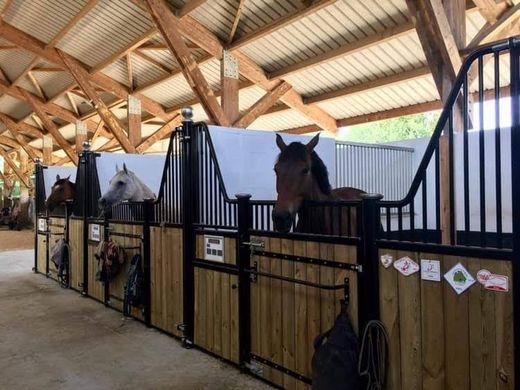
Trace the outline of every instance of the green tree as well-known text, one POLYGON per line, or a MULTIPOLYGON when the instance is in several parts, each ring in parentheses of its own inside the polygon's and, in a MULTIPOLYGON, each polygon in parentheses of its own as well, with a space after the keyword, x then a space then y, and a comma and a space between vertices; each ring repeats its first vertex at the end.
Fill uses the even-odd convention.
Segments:
POLYGON ((431 136, 439 118, 440 112, 430 112, 426 113, 412 115, 352 126, 341 129, 336 140, 345 141, 372 143, 380 143, 396 141, 407 139, 421 138, 431 136))

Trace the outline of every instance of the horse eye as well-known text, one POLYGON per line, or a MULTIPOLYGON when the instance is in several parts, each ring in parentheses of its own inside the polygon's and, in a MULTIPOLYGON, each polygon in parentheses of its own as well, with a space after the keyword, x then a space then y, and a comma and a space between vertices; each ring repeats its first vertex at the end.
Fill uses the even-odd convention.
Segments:
POLYGON ((121 186, 125 184, 124 183, 123 181, 119 181, 118 180, 117 185, 121 186))
POLYGON ((302 174, 308 174, 310 170, 308 169, 310 168, 305 168, 302 170, 302 174))

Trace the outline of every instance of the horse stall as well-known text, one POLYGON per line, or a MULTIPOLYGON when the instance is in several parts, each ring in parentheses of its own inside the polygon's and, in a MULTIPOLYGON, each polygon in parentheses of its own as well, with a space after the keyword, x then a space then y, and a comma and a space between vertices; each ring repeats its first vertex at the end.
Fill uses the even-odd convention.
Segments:
MULTIPOLYGON (((83 252, 82 293, 120 311, 129 257, 117 278, 107 283, 96 281, 97 262, 95 254, 100 242, 116 239, 131 255, 140 252, 143 258, 145 297, 142 310, 134 310, 132 316, 183 341, 183 345, 200 349, 282 388, 311 388, 314 340, 332 327, 340 309, 346 305, 350 321, 361 346, 361 368, 373 383, 387 378, 386 389, 449 388, 479 388, 514 389, 519 373, 520 338, 513 336, 519 320, 519 290, 515 285, 520 273, 520 207, 511 200, 520 197, 520 155, 510 150, 520 150, 520 51, 510 42, 482 48, 468 56, 417 169, 411 166, 412 149, 337 143, 331 139, 284 135, 278 142, 273 133, 221 128, 191 121, 191 110, 185 110, 183 125, 172 131, 168 151, 162 164, 137 155, 81 153, 73 215, 82 217, 83 231, 70 235, 71 247, 83 252), (314 172, 320 190, 331 185, 355 185, 369 191, 387 192, 387 196, 367 192, 352 200, 305 200, 287 227, 272 217, 277 203, 273 168, 279 153, 288 150, 287 141, 303 142, 313 164, 322 163, 314 172), (511 96, 495 105, 496 119, 505 106, 513 107, 511 128, 483 129, 483 100, 471 130, 467 109, 457 121, 454 107, 468 108, 468 76, 470 65, 481 63, 486 55, 494 59, 495 72, 485 75, 485 82, 495 86, 495 97, 500 97, 501 83, 510 82, 511 96), (152 180, 157 199, 140 202, 124 202, 100 214, 97 201, 106 193, 116 160, 120 168, 124 162, 138 177, 152 180), (511 61, 511 74, 503 72, 503 61, 511 61), (315 159, 309 150, 313 150, 324 160, 315 159), (373 337, 362 341, 367 330, 373 337), (238 146, 229 153, 229 144, 238 146)), ((480 66, 480 98, 483 94, 484 75, 480 66)))
POLYGON ((53 194, 54 186, 59 178, 68 178, 73 184, 76 176, 76 168, 70 167, 44 166, 40 164, 36 164, 35 169, 35 212, 36 216, 35 239, 35 256, 34 271, 45 275, 59 282, 65 286, 69 286, 71 282, 71 275, 75 272, 78 266, 78 262, 71 261, 71 257, 79 260, 79 255, 78 251, 69 252, 69 259, 68 266, 60 276, 57 269, 50 261, 50 255, 55 244, 62 238, 69 242, 70 229, 69 220, 71 208, 71 203, 66 204, 61 202, 51 210, 48 209, 46 202, 49 197, 53 194))

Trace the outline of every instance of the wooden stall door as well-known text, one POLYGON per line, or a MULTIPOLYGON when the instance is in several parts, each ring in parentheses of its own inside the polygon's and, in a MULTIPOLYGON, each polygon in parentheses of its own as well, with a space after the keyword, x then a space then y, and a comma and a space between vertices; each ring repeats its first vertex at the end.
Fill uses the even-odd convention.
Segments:
POLYGON ((153 326, 179 337, 183 335, 176 327, 183 322, 183 268, 182 229, 166 227, 151 227, 150 237, 151 243, 151 321, 153 326))
POLYGON ((71 288, 80 291, 82 290, 83 282, 83 262, 84 258, 83 249, 83 220, 79 219, 70 219, 69 226, 70 231, 69 236, 70 260, 70 284, 71 288))
MULTIPOLYGON (((330 291, 260 276, 251 286, 251 314, 252 354, 275 363, 307 378, 311 378, 311 361, 314 350, 313 343, 317 336, 330 329, 340 309, 340 301, 344 290, 330 291)), ((327 285, 342 284, 345 277, 350 278, 350 299, 349 316, 357 333, 357 278, 354 272, 340 269, 275 258, 253 256, 251 261, 257 263, 258 271, 327 285)), ((357 247, 277 238, 255 237, 254 240, 263 241, 267 252, 296 255, 348 263, 357 263, 357 247)), ((287 389, 311 388, 306 383, 259 362, 255 362, 261 369, 263 377, 274 383, 287 389)))
POLYGON ((38 232, 37 235, 37 263, 36 261, 37 267, 37 272, 46 275, 46 269, 47 247, 47 234, 38 232))
POLYGON ((93 298, 102 302, 104 301, 104 287, 102 282, 96 281, 96 274, 98 267, 98 263, 95 257, 99 243, 98 241, 93 241, 91 235, 91 225, 95 224, 100 225, 100 241, 104 240, 104 234, 102 225, 99 223, 89 223, 88 226, 89 230, 88 251, 88 296, 93 298))
MULTIPOLYGON (((239 359, 238 333, 238 276, 233 274, 195 267, 195 309, 194 340, 195 344, 227 360, 238 363, 239 359)), ((236 238, 224 237, 224 263, 236 265, 236 238)), ((204 235, 198 235, 196 257, 200 259, 204 259, 204 235)))
POLYGON ((48 247, 49 255, 49 276, 55 280, 59 279, 58 278, 58 271, 55 265, 50 259, 51 253, 54 247, 60 239, 64 238, 65 229, 66 223, 66 219, 62 217, 50 217, 48 220, 48 229, 49 233, 48 237, 49 243, 48 247))
MULTIPOLYGON (((461 295, 457 295, 450 285, 443 279, 439 282, 421 280, 420 272, 406 277, 397 272, 393 267, 385 268, 380 266, 380 296, 381 318, 388 332, 390 343, 388 389, 394 390, 433 389, 514 389, 513 364, 513 329, 512 292, 494 292, 487 290, 477 282, 461 295)), ((420 264, 420 259, 439 260, 441 264, 441 277, 460 261, 473 276, 482 268, 494 273, 508 276, 511 284, 511 262, 446 256, 434 254, 387 250, 381 250, 380 255, 387 254, 393 256, 394 260, 407 256, 420 264)))

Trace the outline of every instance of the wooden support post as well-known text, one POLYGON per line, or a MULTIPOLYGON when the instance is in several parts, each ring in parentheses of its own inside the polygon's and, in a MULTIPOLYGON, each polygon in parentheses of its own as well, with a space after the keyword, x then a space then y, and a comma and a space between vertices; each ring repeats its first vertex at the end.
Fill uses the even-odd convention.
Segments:
POLYGON ((222 90, 221 100, 222 108, 230 123, 234 123, 238 118, 240 114, 239 109, 239 64, 236 58, 226 50, 224 50, 221 62, 221 92, 222 90))
POLYGON ((141 103, 139 99, 129 94, 127 101, 127 107, 128 129, 128 136, 131 144, 135 147, 140 144, 142 140, 141 117, 141 103))
POLYGON ((52 136, 48 135, 44 135, 42 139, 43 162, 44 163, 42 164, 47 166, 52 165, 53 140, 52 136))
POLYGON ((76 151, 79 153, 83 148, 83 144, 87 139, 87 129, 86 125, 83 121, 79 120, 77 121, 76 122, 76 132, 75 139, 76 151))
POLYGON ((26 177, 21 170, 11 158, 3 148, 0 148, 0 156, 2 156, 7 164, 12 169, 15 174, 19 179, 21 184, 27 188, 31 187, 31 186, 26 177))
MULTIPOLYGON (((28 174, 28 154, 22 149, 21 148, 18 152, 19 166, 20 171, 25 178, 26 182, 30 184, 30 174, 28 174)), ((29 192, 27 187, 22 187, 21 190, 21 195, 24 196, 28 196, 29 192)))
MULTIPOLYGON (((6 174, 5 174, 0 171, 0 179, 2 179, 4 184, 4 189, 8 190, 7 191, 2 193, 2 196, 6 197, 7 196, 11 193, 12 189, 12 185, 13 185, 12 181, 8 178, 6 174)), ((4 169, 5 171, 5 166, 4 169)))

